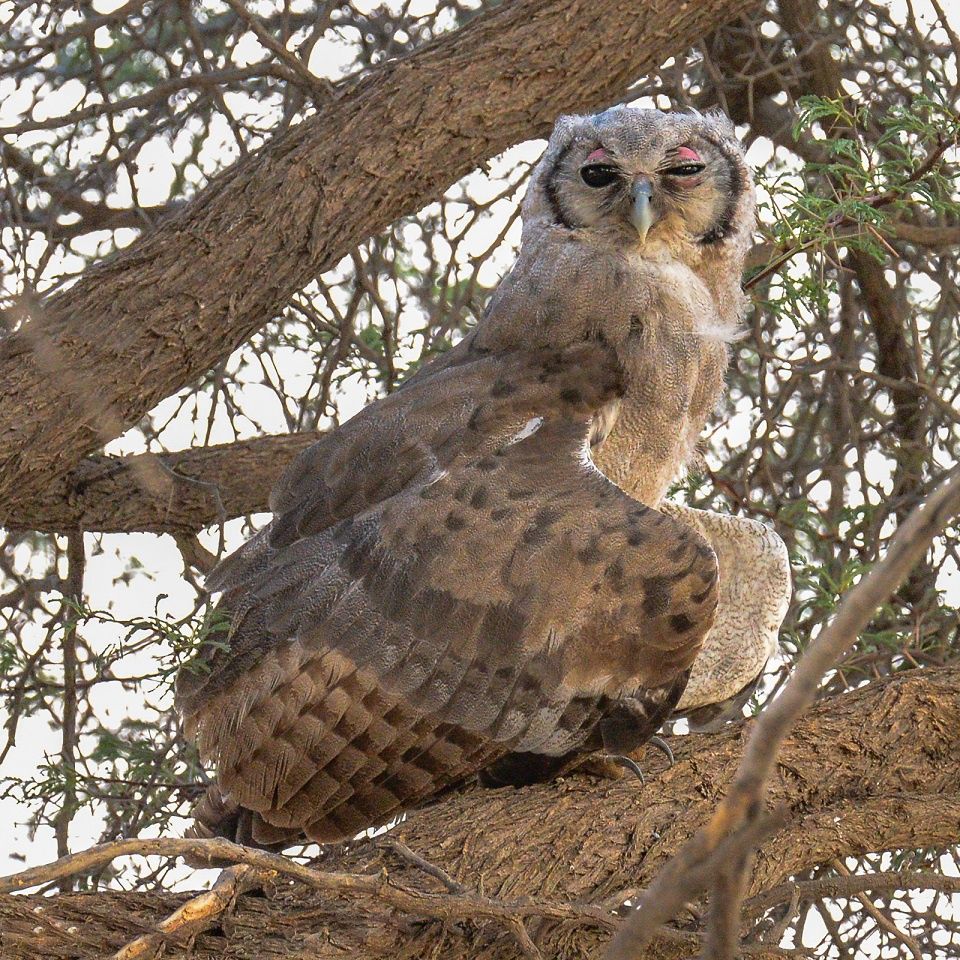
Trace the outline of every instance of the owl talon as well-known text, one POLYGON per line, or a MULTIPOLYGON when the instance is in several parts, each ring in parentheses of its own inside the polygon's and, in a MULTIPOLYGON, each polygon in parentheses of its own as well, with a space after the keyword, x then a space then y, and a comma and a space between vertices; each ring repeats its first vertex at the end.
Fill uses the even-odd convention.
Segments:
POLYGON ((669 761, 669 766, 673 766, 675 763, 675 756, 668 742, 659 736, 655 735, 648 740, 648 743, 658 749, 666 755, 669 761))
POLYGON ((635 774, 639 779, 642 784, 645 784, 645 778, 642 770, 638 764, 633 759, 628 756, 620 755, 607 755, 605 759, 613 763, 623 767, 635 774))

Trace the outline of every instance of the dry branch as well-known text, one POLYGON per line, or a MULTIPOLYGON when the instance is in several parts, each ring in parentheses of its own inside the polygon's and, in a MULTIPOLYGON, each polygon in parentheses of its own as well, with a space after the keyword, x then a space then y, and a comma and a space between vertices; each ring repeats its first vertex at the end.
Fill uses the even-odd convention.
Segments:
POLYGON ((613 919, 595 907, 541 902, 497 901, 463 891, 451 896, 437 896, 406 887, 390 884, 385 877, 316 870, 275 853, 243 846, 223 839, 150 839, 137 838, 107 843, 0 880, 0 894, 99 871, 119 857, 135 855, 190 858, 194 862, 213 864, 223 861, 248 865, 264 872, 292 878, 314 889, 327 893, 371 897, 407 913, 433 918, 466 920, 477 919, 521 920, 532 917, 583 922, 606 928, 613 927, 613 919))
POLYGON ((704 870, 722 844, 732 835, 745 834, 751 825, 764 817, 765 793, 785 738, 803 712, 813 704, 823 677, 846 649, 851 648, 878 608, 900 586, 960 508, 960 468, 955 468, 923 503, 914 509, 898 529, 882 559, 847 593, 832 620, 806 650, 778 698, 765 708, 747 745, 743 760, 724 800, 704 828, 697 833, 640 898, 635 912, 616 938, 608 955, 609 960, 626 960, 639 955, 661 924, 673 918, 690 896, 698 894, 712 881, 714 892, 711 930, 716 932, 717 945, 708 956, 722 960, 735 956, 736 944, 730 933, 738 923, 745 881, 752 862, 748 847, 733 869, 738 876, 728 877, 723 872, 704 870))
POLYGON ((559 112, 600 107, 666 58, 681 53, 714 26, 756 6, 755 0, 711 0, 696 4, 675 0, 652 0, 641 7, 609 0, 514 0, 404 59, 387 63, 305 121, 217 177, 197 199, 132 248, 86 272, 73 287, 46 302, 43 313, 0 344, 0 523, 17 515, 17 505, 35 497, 111 435, 133 424, 158 402, 193 381, 273 317, 296 292, 361 241, 400 216, 415 211, 480 162, 520 140, 544 133, 559 112))
POLYGON ((150 960, 161 955, 164 947, 171 942, 187 945, 201 932, 222 921, 223 916, 235 905, 237 899, 242 893, 260 886, 273 874, 266 874, 247 865, 241 864, 224 870, 211 889, 188 901, 159 923, 154 931, 140 936, 124 946, 112 956, 110 960, 150 960))
POLYGON ((270 491, 288 465, 299 452, 317 440, 318 433, 269 436, 158 455, 89 458, 50 485, 41 496, 21 506, 8 519, 9 528, 52 532, 79 529, 107 532, 146 531, 191 534, 218 522, 221 515, 226 519, 267 510, 270 491), (145 469, 153 469, 155 490, 147 489, 139 479, 145 469))
MULTIPOLYGON (((591 903, 611 910, 637 887, 642 887, 709 817, 734 776, 745 742, 756 720, 717 735, 676 738, 677 764, 642 785, 630 778, 612 784, 577 776, 560 783, 519 790, 467 791, 415 814, 392 835, 463 887, 490 901, 570 910, 568 920, 544 919, 527 925, 530 935, 544 956, 564 960, 598 955, 610 934, 600 926, 576 922, 591 903)), ((770 799, 785 810, 786 822, 779 834, 759 852, 748 896, 777 891, 750 913, 790 900, 786 877, 830 860, 880 850, 948 845, 960 835, 960 667, 912 672, 815 705, 785 741, 774 776, 770 799)), ((459 910, 454 921, 412 922, 414 912, 457 895, 395 849, 375 842, 328 856, 318 868, 329 872, 323 896, 299 884, 272 884, 265 897, 241 897, 231 917, 229 937, 213 930, 196 936, 194 958, 222 957, 229 946, 231 957, 391 960, 437 955, 452 959, 515 960, 521 949, 502 918, 459 910), (360 878, 352 893, 335 885, 342 874, 360 878), (400 891, 411 891, 413 899, 402 904, 400 891), (386 883, 391 901, 376 894, 386 883)), ((190 897, 171 894, 122 894, 103 892, 45 899, 20 895, 0 897, 0 928, 6 931, 4 960, 46 957, 99 958, 124 947, 139 932, 150 934, 190 897), (83 937, 66 929, 82 926, 83 937)), ((648 956, 653 960, 688 958, 699 949, 699 939, 687 931, 658 935, 648 956)), ((753 945, 743 955, 782 958, 790 954, 753 945)))

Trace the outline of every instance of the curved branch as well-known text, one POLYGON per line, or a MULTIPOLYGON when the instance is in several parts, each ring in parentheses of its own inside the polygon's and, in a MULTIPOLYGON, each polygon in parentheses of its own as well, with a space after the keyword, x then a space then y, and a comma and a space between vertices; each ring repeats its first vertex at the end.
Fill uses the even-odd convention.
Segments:
POLYGON ((49 300, 39 314, 0 344, 0 523, 108 438, 118 435, 171 393, 194 381, 270 319, 299 290, 359 242, 406 213, 417 210, 482 161, 523 139, 544 134, 559 112, 596 108, 620 94, 633 79, 685 50, 710 28, 758 5, 756 0, 651 0, 640 7, 611 0, 514 0, 354 84, 319 112, 218 176, 195 200, 130 249, 84 273, 72 287, 49 300))

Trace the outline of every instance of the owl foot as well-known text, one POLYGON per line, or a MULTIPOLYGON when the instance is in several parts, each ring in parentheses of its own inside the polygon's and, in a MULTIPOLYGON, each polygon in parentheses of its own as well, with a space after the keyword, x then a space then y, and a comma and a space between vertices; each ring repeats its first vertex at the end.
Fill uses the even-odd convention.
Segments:
POLYGON ((609 762, 625 768, 635 774, 639 779, 641 784, 645 784, 645 778, 641 767, 631 757, 622 755, 607 755, 604 759, 609 762))
MULTIPOLYGON (((639 764, 630 756, 618 754, 595 755, 582 764, 582 769, 591 774, 612 779, 618 779, 623 775, 621 768, 630 771, 644 784, 645 777, 639 764)), ((669 766, 673 766, 675 762, 675 757, 668 743, 662 738, 658 736, 653 736, 646 743, 654 746, 667 756, 669 766)))

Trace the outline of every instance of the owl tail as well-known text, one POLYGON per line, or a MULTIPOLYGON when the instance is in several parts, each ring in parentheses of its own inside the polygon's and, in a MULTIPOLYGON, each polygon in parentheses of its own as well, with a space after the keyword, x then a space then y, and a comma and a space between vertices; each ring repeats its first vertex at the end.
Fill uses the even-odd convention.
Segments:
MULTIPOLYGON (((296 829, 276 827, 264 821, 260 815, 243 807, 223 796, 218 786, 213 784, 193 809, 194 823, 185 833, 186 838, 204 839, 222 837, 240 845, 273 851, 279 851, 298 842, 308 842, 302 832, 296 829)), ((190 865, 199 868, 214 866, 220 867, 231 865, 228 861, 210 861, 205 858, 197 856, 185 858, 190 865)))

